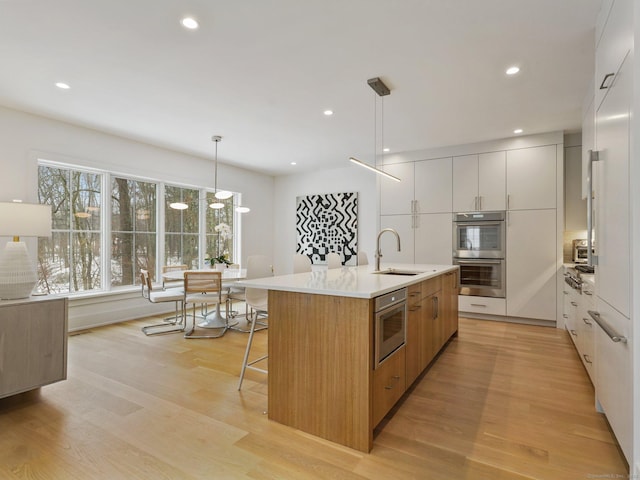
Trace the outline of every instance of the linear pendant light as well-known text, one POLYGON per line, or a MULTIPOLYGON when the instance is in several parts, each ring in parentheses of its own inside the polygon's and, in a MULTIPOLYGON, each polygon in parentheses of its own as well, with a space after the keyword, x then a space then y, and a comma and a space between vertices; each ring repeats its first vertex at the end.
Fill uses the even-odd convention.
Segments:
POLYGON ((376 168, 359 160, 354 157, 349 157, 350 161, 355 164, 365 168, 389 179, 399 182, 402 181, 398 178, 382 170, 376 168))
MULTIPOLYGON (((402 180, 384 171, 366 163, 354 157, 349 157, 349 159, 352 163, 365 168, 377 174, 389 179, 399 182, 402 180)), ((390 94, 390 90, 378 76, 367 80, 368 85, 375 91, 378 96, 383 97, 390 94)), ((374 166, 375 162, 377 145, 377 127, 376 129, 377 116, 374 108, 374 166)), ((382 130, 384 127, 384 110, 382 110, 382 120, 381 118, 382 130)))

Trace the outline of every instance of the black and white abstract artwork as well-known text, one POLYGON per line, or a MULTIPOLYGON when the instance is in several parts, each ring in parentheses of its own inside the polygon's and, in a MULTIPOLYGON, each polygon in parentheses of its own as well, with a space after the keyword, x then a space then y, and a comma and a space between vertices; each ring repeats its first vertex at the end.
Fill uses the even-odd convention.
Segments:
POLYGON ((357 191, 348 193, 322 194, 297 197, 296 216, 296 228, 297 236, 296 253, 308 256, 313 264, 327 264, 327 253, 334 252, 340 254, 343 265, 357 265, 357 191))

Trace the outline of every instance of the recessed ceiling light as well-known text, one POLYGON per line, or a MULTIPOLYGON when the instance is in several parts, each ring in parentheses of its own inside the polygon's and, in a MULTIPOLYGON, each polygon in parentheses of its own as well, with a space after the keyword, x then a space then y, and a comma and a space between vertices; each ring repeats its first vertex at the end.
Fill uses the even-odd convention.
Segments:
POLYGON ((57 88, 64 89, 70 89, 70 86, 67 84, 62 82, 58 82, 55 84, 57 88))
POLYGON ((333 111, 328 109, 323 112, 325 116, 329 116, 333 115, 334 112, 333 111))
POLYGON ((296 164, 297 166, 297 162, 293 161, 291 162, 290 163, 290 164, 295 166, 296 164))
POLYGON ((517 74, 520 70, 520 68, 516 66, 512 66, 506 70, 506 74, 509 75, 513 75, 517 74))
POLYGON ((383 152, 385 152, 385 153, 390 151, 390 149, 388 148, 383 148, 383 152))
POLYGON ((512 132, 515 134, 518 134, 523 133, 523 129, 522 129, 518 128, 520 129, 516 129, 512 132))
POLYGON ((194 18, 190 17, 186 17, 181 20, 181 23, 185 28, 193 30, 198 28, 199 24, 198 23, 194 18))

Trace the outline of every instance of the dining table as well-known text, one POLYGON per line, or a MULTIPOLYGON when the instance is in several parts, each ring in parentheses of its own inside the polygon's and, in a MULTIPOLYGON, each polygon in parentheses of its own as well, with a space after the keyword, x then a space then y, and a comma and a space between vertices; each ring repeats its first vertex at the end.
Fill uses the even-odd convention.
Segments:
MULTIPOLYGON (((212 268, 207 268, 203 269, 176 270, 163 273, 162 277, 164 281, 175 281, 184 280, 184 272, 211 272, 220 271, 222 274, 223 287, 231 287, 237 282, 246 278, 247 270, 240 268, 227 268, 220 270, 216 270, 212 268)), ((220 303, 217 303, 214 312, 206 314, 203 321, 197 324, 202 328, 224 328, 227 324, 227 319, 222 315, 221 310, 220 303)))

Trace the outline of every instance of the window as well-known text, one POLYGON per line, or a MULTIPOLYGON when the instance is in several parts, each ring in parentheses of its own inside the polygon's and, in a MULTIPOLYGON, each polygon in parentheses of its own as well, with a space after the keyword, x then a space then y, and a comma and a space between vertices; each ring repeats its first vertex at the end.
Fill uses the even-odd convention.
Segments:
POLYGON ((156 260, 156 204, 157 184, 117 177, 113 177, 111 183, 111 287, 139 284, 140 269, 148 270, 151 278, 155 278, 156 260))
POLYGON ((224 202, 224 208, 216 210, 207 207, 213 200, 213 193, 202 189, 170 185, 146 179, 127 178, 121 175, 75 168, 41 159, 38 169, 39 179, 38 194, 40 203, 52 205, 52 238, 39 240, 38 249, 39 290, 53 293, 97 292, 139 285, 140 269, 148 269, 152 278, 159 280, 157 273, 160 265, 185 264, 194 269, 200 268, 205 257, 226 253, 229 260, 233 261, 236 253, 237 237, 234 219, 234 196, 224 202), (170 208, 170 203, 181 202, 188 207, 182 211, 170 208), (223 223, 230 228, 218 228, 223 223))
POLYGON ((226 258, 231 260, 235 258, 234 253, 233 229, 234 223, 234 197, 223 200, 216 200, 213 192, 207 192, 206 196, 207 206, 215 201, 223 203, 224 207, 219 209, 206 208, 206 258, 217 257, 224 254, 226 258))
POLYGON ((39 203, 52 205, 52 238, 39 240, 38 251, 39 288, 54 293, 69 293, 101 289, 101 244, 102 238, 100 209, 101 201, 101 184, 102 178, 100 174, 39 165, 39 203))
POLYGON ((199 190, 182 188, 168 185, 165 188, 165 265, 172 265, 186 264, 190 268, 198 268, 199 263, 198 256, 199 230, 199 190), (176 209, 169 207, 173 203, 182 203, 186 205, 187 209, 176 209))

